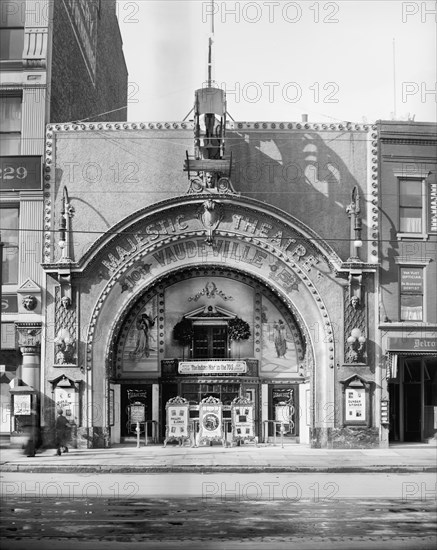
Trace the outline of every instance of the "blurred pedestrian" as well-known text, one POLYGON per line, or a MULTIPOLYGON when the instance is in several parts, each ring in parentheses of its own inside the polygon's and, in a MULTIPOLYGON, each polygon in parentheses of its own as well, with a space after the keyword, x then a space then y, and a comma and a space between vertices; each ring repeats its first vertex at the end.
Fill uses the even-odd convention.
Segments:
POLYGON ((58 416, 56 420, 55 431, 56 438, 55 443, 57 450, 56 455, 60 456, 62 452, 67 453, 68 451, 67 443, 69 438, 69 433, 70 425, 67 419, 63 415, 62 409, 58 409, 58 416))
POLYGON ((38 420, 36 412, 32 411, 30 416, 29 423, 24 426, 24 429, 27 435, 27 440, 24 446, 24 454, 28 457, 35 457, 36 451, 41 445, 40 429, 38 425, 38 420))

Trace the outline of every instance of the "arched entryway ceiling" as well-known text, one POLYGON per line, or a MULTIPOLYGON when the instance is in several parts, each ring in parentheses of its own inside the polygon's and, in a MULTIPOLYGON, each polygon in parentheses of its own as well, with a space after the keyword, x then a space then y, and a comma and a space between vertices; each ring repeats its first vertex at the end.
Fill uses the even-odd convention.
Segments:
MULTIPOLYGON (((154 283, 137 294, 132 295, 131 299, 120 314, 115 317, 110 329, 112 336, 105 355, 108 359, 108 366, 110 375, 116 371, 117 358, 116 354, 120 340, 126 337, 126 321, 131 322, 135 319, 144 305, 156 295, 161 299, 163 290, 168 287, 186 279, 212 277, 216 279, 222 277, 246 284, 268 297, 281 313, 292 331, 294 339, 298 344, 299 356, 300 361, 306 361, 309 366, 313 364, 313 351, 311 347, 311 339, 304 321, 291 302, 284 302, 283 298, 272 286, 257 278, 237 269, 233 269, 222 266, 213 266, 177 269, 154 281, 154 283)), ((158 323, 161 333, 160 338, 165 337, 162 332, 164 325, 164 307, 159 311, 158 323)), ((255 337, 260 338, 260 323, 259 319, 255 324, 255 337)), ((255 313, 261 318, 261 303, 255 313)), ((160 345, 164 345, 163 340, 160 345)))
POLYGON ((134 303, 145 289, 151 288, 155 282, 180 270, 208 267, 227 268, 259 281, 278 295, 303 326, 303 333, 309 335, 313 353, 316 390, 315 398, 327 403, 333 401, 335 348, 336 334, 342 334, 341 315, 343 289, 334 272, 341 262, 330 246, 305 225, 283 212, 259 201, 237 196, 195 195, 163 202, 137 212, 121 222, 99 240, 72 270, 79 275, 86 286, 82 299, 87 301, 87 309, 90 313, 87 337, 87 368, 93 381, 92 385, 94 393, 104 388, 110 372, 109 354, 119 319, 134 303))

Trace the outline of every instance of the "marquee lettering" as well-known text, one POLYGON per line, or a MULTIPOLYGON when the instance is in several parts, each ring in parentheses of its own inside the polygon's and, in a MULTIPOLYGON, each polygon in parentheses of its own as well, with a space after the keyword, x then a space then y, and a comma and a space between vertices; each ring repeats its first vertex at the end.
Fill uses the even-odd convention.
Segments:
MULTIPOLYGON (((198 256, 203 259, 212 254, 215 258, 231 259, 237 262, 245 262, 261 268, 268 254, 249 244, 238 241, 216 238, 212 247, 206 245, 204 239, 196 240, 189 240, 168 246, 154 253, 153 257, 161 267, 198 256)), ((111 277, 127 259, 158 240, 162 236, 181 233, 186 230, 198 230, 198 222, 196 218, 185 219, 185 215, 181 214, 174 217, 161 218, 146 225, 143 229, 128 237, 122 236, 119 241, 107 255, 102 263, 111 277)), ((282 250, 289 258, 302 263, 302 267, 308 272, 319 261, 315 256, 308 254, 306 247, 301 244, 296 244, 296 239, 292 238, 273 225, 252 216, 234 215, 228 222, 228 228, 256 237, 265 239, 282 250)), ((226 222, 222 221, 222 228, 226 231, 226 222)), ((288 287, 293 283, 282 281, 288 287)))

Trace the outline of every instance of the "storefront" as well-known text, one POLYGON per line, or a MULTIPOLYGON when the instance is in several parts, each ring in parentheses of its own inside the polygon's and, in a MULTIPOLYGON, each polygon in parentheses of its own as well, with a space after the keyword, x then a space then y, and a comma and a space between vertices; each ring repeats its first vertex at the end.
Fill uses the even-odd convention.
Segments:
POLYGON ((437 333, 428 332, 424 335, 418 332, 414 337, 414 331, 410 331, 409 336, 403 337, 398 335, 387 337, 388 363, 389 423, 389 442, 426 442, 434 438, 437 432, 437 333))

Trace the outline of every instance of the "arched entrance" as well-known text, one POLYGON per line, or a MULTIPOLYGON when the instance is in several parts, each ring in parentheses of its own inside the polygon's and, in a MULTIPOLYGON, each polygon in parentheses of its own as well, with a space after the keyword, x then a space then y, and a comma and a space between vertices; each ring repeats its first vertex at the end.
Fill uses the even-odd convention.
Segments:
POLYGON ((232 399, 241 396, 249 397, 255 404, 255 419, 258 435, 262 438, 263 422, 274 419, 274 402, 287 394, 293 401, 295 412, 294 426, 287 434, 295 441, 308 438, 302 431, 300 424, 300 395, 310 389, 309 382, 314 363, 309 334, 299 314, 291 304, 286 304, 275 291, 260 280, 239 270, 221 266, 176 269, 139 293, 134 303, 127 307, 114 329, 112 343, 112 363, 109 367, 110 392, 120 396, 120 426, 114 417, 112 440, 116 442, 134 433, 128 415, 129 397, 135 391, 140 392, 150 421, 158 422, 163 437, 165 422, 165 402, 178 395, 187 399, 194 408, 203 398, 213 396, 221 400, 229 416, 232 399), (246 365, 243 373, 239 371, 241 361, 246 365), (201 364, 208 372, 200 373, 201 364))
MULTIPOLYGON (((332 276, 335 253, 309 229, 280 211, 254 200, 231 196, 213 200, 202 197, 182 197, 139 213, 120 224, 84 257, 83 273, 88 279, 91 310, 87 344, 87 404, 94 414, 88 418, 89 428, 99 426, 108 435, 125 403, 110 384, 120 386, 145 380, 149 383, 150 418, 162 424, 162 413, 166 398, 177 391, 201 398, 206 378, 196 380, 190 388, 184 387, 177 361, 199 357, 225 359, 234 359, 236 354, 254 362, 244 379, 256 389, 259 426, 271 418, 273 401, 287 385, 295 384, 294 393, 300 398, 299 438, 308 441, 311 429, 323 430, 334 425, 334 370, 335 358, 334 325, 341 340, 341 321, 334 323, 330 319, 341 319, 343 288, 332 276), (251 340, 235 342, 229 340, 229 321, 237 316, 251 327, 251 340), (181 347, 173 339, 175 325, 184 320, 190 322, 193 333, 191 342, 181 347), (288 357, 280 343, 281 336, 289 353, 288 357), (263 324, 263 307, 269 315, 263 324), (144 323, 148 324, 149 334, 145 334, 144 323), (316 407, 323 411, 322 415, 316 413, 316 407)), ((218 387, 206 388, 206 392, 231 395, 242 390, 240 372, 228 378, 229 393, 218 387)))

